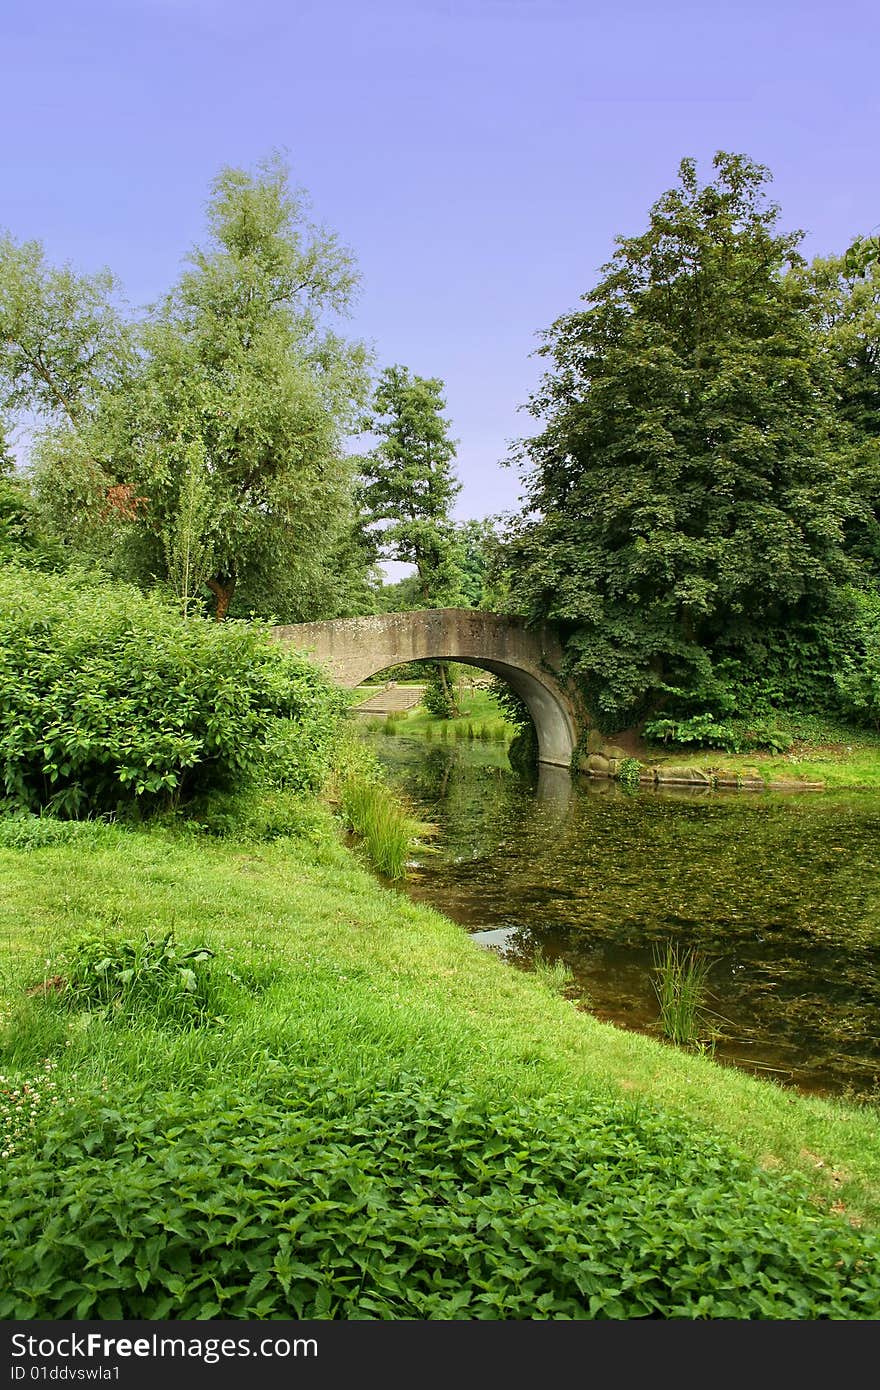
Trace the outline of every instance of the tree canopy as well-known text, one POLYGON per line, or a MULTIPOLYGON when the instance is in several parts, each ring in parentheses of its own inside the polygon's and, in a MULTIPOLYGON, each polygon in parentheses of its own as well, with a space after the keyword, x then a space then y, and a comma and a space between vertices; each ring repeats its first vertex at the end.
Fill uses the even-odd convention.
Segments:
POLYGON ((529 407, 544 428, 517 448, 525 468, 528 506, 512 542, 512 603, 535 620, 555 620, 567 635, 568 658, 600 719, 618 725, 687 691, 717 691, 720 659, 738 639, 825 609, 851 570, 843 544, 845 522, 859 508, 846 474, 851 442, 836 412, 835 374, 810 321, 808 289, 790 270, 801 266, 800 233, 778 230, 779 207, 767 198, 768 170, 743 156, 719 152, 711 181, 701 184, 693 160, 681 162, 678 184, 654 203, 645 232, 617 239, 615 254, 582 307, 553 323, 540 350, 551 365, 529 407))
POLYGON ((396 365, 382 370, 372 401, 372 413, 366 424, 379 443, 361 463, 364 480, 363 503, 382 556, 416 566, 418 590, 423 606, 452 604, 461 601, 461 577, 457 563, 451 506, 461 487, 452 466, 457 446, 450 436, 450 423, 444 416, 445 403, 442 380, 412 375, 407 367, 396 365))
POLYGON ((846 522, 847 546, 868 564, 875 578, 880 579, 880 262, 875 260, 858 271, 853 270, 848 253, 841 257, 817 258, 802 275, 811 296, 815 329, 829 353, 836 380, 837 407, 840 417, 852 428, 852 485, 860 503, 857 513, 846 522))
POLYGON ((114 276, 106 270, 93 275, 78 275, 68 266, 58 268, 47 265, 42 245, 35 240, 18 244, 8 235, 0 236, 0 409, 12 412, 25 408, 69 427, 80 427, 103 390, 117 386, 131 363, 131 337, 118 303, 119 288, 114 276))
POLYGON ((207 211, 208 235, 171 292, 136 327, 122 333, 108 310, 110 279, 72 280, 68 272, 45 272, 34 248, 21 248, 16 262, 21 283, 35 285, 34 303, 21 308, 16 352, 7 365, 8 397, 51 410, 50 424, 36 448, 35 482, 45 513, 74 549, 89 548, 125 577, 168 581, 189 601, 206 584, 221 618, 235 601, 239 612, 273 613, 289 621, 324 615, 359 600, 354 591, 366 585, 366 559, 355 538, 354 465, 345 454, 345 441, 366 401, 367 352, 341 335, 337 325, 351 305, 358 278, 352 257, 335 236, 309 221, 304 194, 291 188, 287 167, 275 157, 251 172, 227 167, 214 179, 207 211), (74 307, 74 330, 66 341, 58 318, 64 294, 74 307), (45 382, 33 362, 56 362, 45 382))

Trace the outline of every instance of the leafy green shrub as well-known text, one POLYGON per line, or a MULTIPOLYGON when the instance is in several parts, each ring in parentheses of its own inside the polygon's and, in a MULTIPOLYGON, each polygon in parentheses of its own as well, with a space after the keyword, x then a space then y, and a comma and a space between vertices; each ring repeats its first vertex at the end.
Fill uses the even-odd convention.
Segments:
POLYGON ((634 757, 625 757, 618 762, 616 775, 617 779, 626 786, 633 786, 639 783, 642 765, 639 759, 634 757))
POLYGON ((682 719, 661 718, 650 721, 643 728, 647 738, 677 745, 721 749, 730 753, 742 753, 766 749, 772 752, 787 752, 794 741, 793 736, 784 730, 759 722, 736 721, 720 722, 709 712, 682 719))
POLYGON ((175 801, 252 774, 271 778, 273 766, 286 787, 304 788, 320 782, 326 770, 343 702, 314 666, 270 640, 263 626, 183 618, 170 604, 125 585, 97 582, 91 576, 39 574, 10 566, 0 570, 0 775, 8 808, 31 810, 47 808, 65 817, 77 817, 140 804, 148 807, 175 801))
POLYGON ((423 706, 431 714, 440 719, 449 719, 457 717, 460 713, 456 700, 448 669, 444 670, 438 666, 429 669, 430 673, 426 683, 422 699, 423 706))
POLYGON ((43 533, 37 517, 32 495, 24 479, 16 474, 4 456, 2 429, 0 427, 0 563, 14 562, 35 569, 53 569, 63 567, 63 557, 60 546, 43 533))
POLYGON ((7 1319, 281 1319, 625 1319, 648 1318, 875 1319, 880 1313, 879 1241, 811 1207, 799 1185, 763 1173, 720 1142, 653 1111, 595 1099, 576 1120, 546 1100, 518 1104, 424 1087, 417 1079, 399 1079, 393 1091, 319 1067, 294 1067, 245 1094, 231 1085, 185 1095, 141 1090, 119 1099, 95 1094, 40 1120, 34 1144, 7 1159, 0 1201, 0 1317, 7 1319))
POLYGON ((225 1012, 224 998, 230 984, 241 980, 217 961, 214 950, 203 944, 186 948, 176 942, 172 931, 159 936, 133 940, 103 934, 79 937, 62 952, 58 964, 65 985, 58 998, 66 1009, 95 1011, 128 1023, 150 1021, 154 1023, 192 1028, 221 1020, 225 1012))
MULTIPOLYGON (((825 610, 802 614, 792 613, 784 624, 753 627, 744 619, 720 632, 683 680, 663 682, 663 717, 682 723, 711 714, 719 724, 730 725, 740 733, 743 727, 776 728, 781 721, 786 729, 791 719, 808 715, 840 718, 844 704, 837 682, 838 673, 845 670, 854 650, 860 648, 860 625, 857 596, 849 589, 828 595, 825 610)), ((659 717, 655 708, 646 711, 649 716, 659 717)))

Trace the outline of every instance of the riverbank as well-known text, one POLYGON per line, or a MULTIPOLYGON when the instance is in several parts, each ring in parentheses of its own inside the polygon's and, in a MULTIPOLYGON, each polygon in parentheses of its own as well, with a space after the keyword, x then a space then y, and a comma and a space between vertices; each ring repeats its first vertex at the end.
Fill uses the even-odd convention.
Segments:
POLYGON ((640 757, 611 742, 602 742, 593 754, 584 755, 579 761, 579 772, 588 776, 661 785, 682 785, 709 789, 782 792, 871 789, 880 789, 880 747, 827 748, 785 755, 754 752, 734 756, 722 750, 679 750, 674 753, 649 746, 644 748, 640 757))
MULTIPOLYGON (((44 848, 1 850, 3 982, 2 1070, 11 1080, 49 1075, 61 1108, 39 1122, 24 1151, 7 1157, 6 1200, 18 1205, 2 1239, 7 1274, 2 1316, 127 1316, 196 1316, 272 1316, 266 1308, 294 1308, 293 1316, 354 1316, 364 1279, 373 1291, 360 1316, 639 1316, 658 1304, 639 1303, 638 1283, 617 1278, 649 1228, 656 1279, 682 1315, 730 1316, 816 1316, 818 1294, 800 1295, 801 1265, 834 1271, 835 1261, 815 1251, 836 1248, 847 1269, 850 1222, 880 1227, 880 1158, 876 1143, 877 1109, 801 1097, 647 1038, 600 1023, 528 976, 477 949, 454 923, 378 884, 342 845, 328 811, 303 809, 297 834, 267 844, 152 828, 135 831, 86 824, 44 848), (351 1282, 363 1208, 353 1175, 343 1224, 351 1244, 323 1280, 330 1292, 285 1302, 293 1277, 277 1273, 277 1230, 262 1282, 238 1268, 210 1294, 162 1264, 176 1223, 202 1241, 208 1203, 219 1249, 238 1250, 230 1231, 260 1220, 245 1168, 236 1167, 236 1146, 254 1133, 269 1156, 295 1121, 286 1108, 290 1096, 315 1119, 318 1169, 323 1131, 332 1132, 333 1165, 343 1149, 382 1186, 399 1160, 402 1184, 388 1211, 412 1201, 447 1221, 410 1280, 414 1294, 381 1292, 381 1278, 420 1229, 413 1207, 405 1236, 386 1234, 389 1253, 351 1282), (225 1003, 207 1026, 182 1030, 95 1007, 64 1007, 65 944, 78 935, 157 940, 170 931, 182 948, 203 946, 228 966, 225 1003), (485 1204, 505 1251, 511 1246, 523 1191, 534 1191, 536 1230, 551 1206, 570 1267, 583 1233, 619 1223, 627 1238, 608 1261, 594 1307, 584 1293, 580 1310, 556 1286, 560 1260, 553 1255, 542 1307, 534 1290, 519 1304, 512 1290, 545 1265, 534 1250, 511 1283, 495 1271, 483 1285, 455 1263, 463 1249, 474 1270, 488 1259, 479 1216, 432 1204, 432 1182, 485 1204), (767 1240, 787 1252, 778 1302, 741 1268, 735 1250, 763 1248, 767 1240), (78 1181, 91 1211, 81 1235, 69 1229, 48 1266, 46 1239, 56 1240, 78 1181), (444 1174, 464 1130, 472 1177, 444 1174), (147 1180, 121 1224, 114 1227, 121 1189, 147 1180), (702 1271, 690 1293, 672 1292, 689 1261, 702 1271), (189 1216, 164 1209, 171 1172, 189 1216), (105 1271, 75 1277, 86 1292, 78 1303, 69 1292, 70 1269, 105 1271), (423 1292, 444 1260, 450 1263, 451 1283, 423 1292), (566 1144, 578 1161, 568 1185, 566 1144), (209 1193, 190 1191, 210 1169, 209 1193), (592 1133, 593 1158, 579 1151, 592 1133), (422 1152, 420 1132, 438 1146, 422 1152)), ((300 1210, 298 1266, 309 1267, 308 1241, 319 1244, 321 1196, 287 1193, 285 1211, 300 1210)), ((880 1290, 874 1289, 834 1316, 878 1316, 880 1290)), ((382 1245, 380 1210, 375 1190, 369 1200, 375 1238, 382 1245)))
MULTIPOLYGON (((611 777, 622 781, 757 791, 812 791, 867 788, 880 789, 880 732, 806 716, 780 717, 781 730, 789 735, 792 744, 785 752, 752 751, 736 753, 720 748, 691 748, 647 741, 632 730, 608 736, 591 735, 585 750, 578 757, 578 772, 591 777, 611 777)), ((384 730, 443 740, 482 736, 509 742, 517 734, 489 690, 477 689, 464 694, 460 719, 445 720, 432 715, 419 704, 385 722, 384 730)))
POLYGON ((819 726, 811 735, 792 739, 791 747, 785 753, 756 750, 737 754, 719 748, 691 749, 653 744, 633 735, 616 735, 606 740, 594 736, 589 749, 579 758, 579 770, 587 776, 662 784, 677 784, 759 791, 820 791, 826 789, 880 788, 880 736, 862 729, 819 726))

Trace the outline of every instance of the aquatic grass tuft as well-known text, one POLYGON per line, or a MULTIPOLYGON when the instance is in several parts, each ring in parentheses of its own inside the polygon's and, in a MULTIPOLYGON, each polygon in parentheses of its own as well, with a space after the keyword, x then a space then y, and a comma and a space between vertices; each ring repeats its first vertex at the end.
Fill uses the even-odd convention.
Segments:
POLYGON ((706 1003, 708 996, 707 981, 711 964, 695 948, 684 948, 671 941, 664 948, 654 948, 654 987, 660 1007, 660 1023, 663 1034, 671 1041, 679 1045, 694 1046, 707 1042, 711 1036, 706 1015, 706 1003))
POLYGON ((365 853, 373 866, 388 878, 399 879, 405 876, 407 857, 420 829, 420 823, 410 815, 398 796, 380 782, 359 776, 351 776, 342 786, 342 806, 348 825, 361 839, 365 853))
POLYGON ((558 996, 564 996, 574 981, 574 974, 568 965, 561 959, 549 959, 539 947, 534 953, 532 961, 534 973, 547 989, 558 996))

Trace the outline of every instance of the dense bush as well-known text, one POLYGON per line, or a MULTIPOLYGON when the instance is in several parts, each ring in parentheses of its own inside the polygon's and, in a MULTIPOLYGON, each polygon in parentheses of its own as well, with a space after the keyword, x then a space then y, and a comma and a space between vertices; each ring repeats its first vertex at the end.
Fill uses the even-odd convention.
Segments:
POLYGON ((460 713, 456 700, 453 679, 450 669, 445 664, 431 667, 425 685, 422 701, 424 708, 431 714, 440 719, 449 719, 457 717, 460 713))
POLYGON ((650 721, 643 726, 646 737, 681 746, 720 749, 730 753, 742 753, 759 750, 783 752, 790 748, 794 740, 792 735, 783 729, 758 721, 716 721, 711 712, 682 719, 661 718, 650 721))
POLYGON ((291 1068, 279 1084, 182 1094, 95 1096, 47 1116, 35 1145, 8 1158, 0 1206, 0 1318, 436 1318, 876 1318, 880 1313, 877 1241, 810 1207, 797 1188, 760 1172, 716 1140, 686 1131, 670 1118, 621 1104, 593 1101, 576 1122, 547 1101, 521 1105, 433 1090, 406 1078, 391 1092, 317 1068, 291 1068))
POLYGON ((683 745, 720 748, 735 753, 756 750, 787 751, 805 718, 842 719, 880 728, 880 593, 850 589, 838 593, 833 610, 810 625, 791 623, 784 629, 768 628, 759 634, 744 635, 732 629, 718 648, 718 656, 687 689, 667 689, 663 712, 644 726, 646 736, 683 745))
POLYGON ((857 593, 853 596, 857 611, 855 648, 846 655, 834 679, 843 704, 848 713, 880 729, 880 593, 857 593))
POLYGON ((4 463, 2 437, 0 433, 0 564, 14 562, 38 569, 50 569, 62 567, 61 547, 44 534, 38 525, 32 498, 24 482, 4 463))
POLYGON ((160 597, 84 575, 48 575, 9 566, 0 571, 0 773, 6 809, 48 809, 67 817, 115 810, 136 803, 151 805, 172 803, 268 768, 279 768, 278 780, 296 790, 316 785, 324 775, 343 701, 311 664, 271 642, 262 626, 240 622, 220 624, 197 618, 185 619, 160 597))

